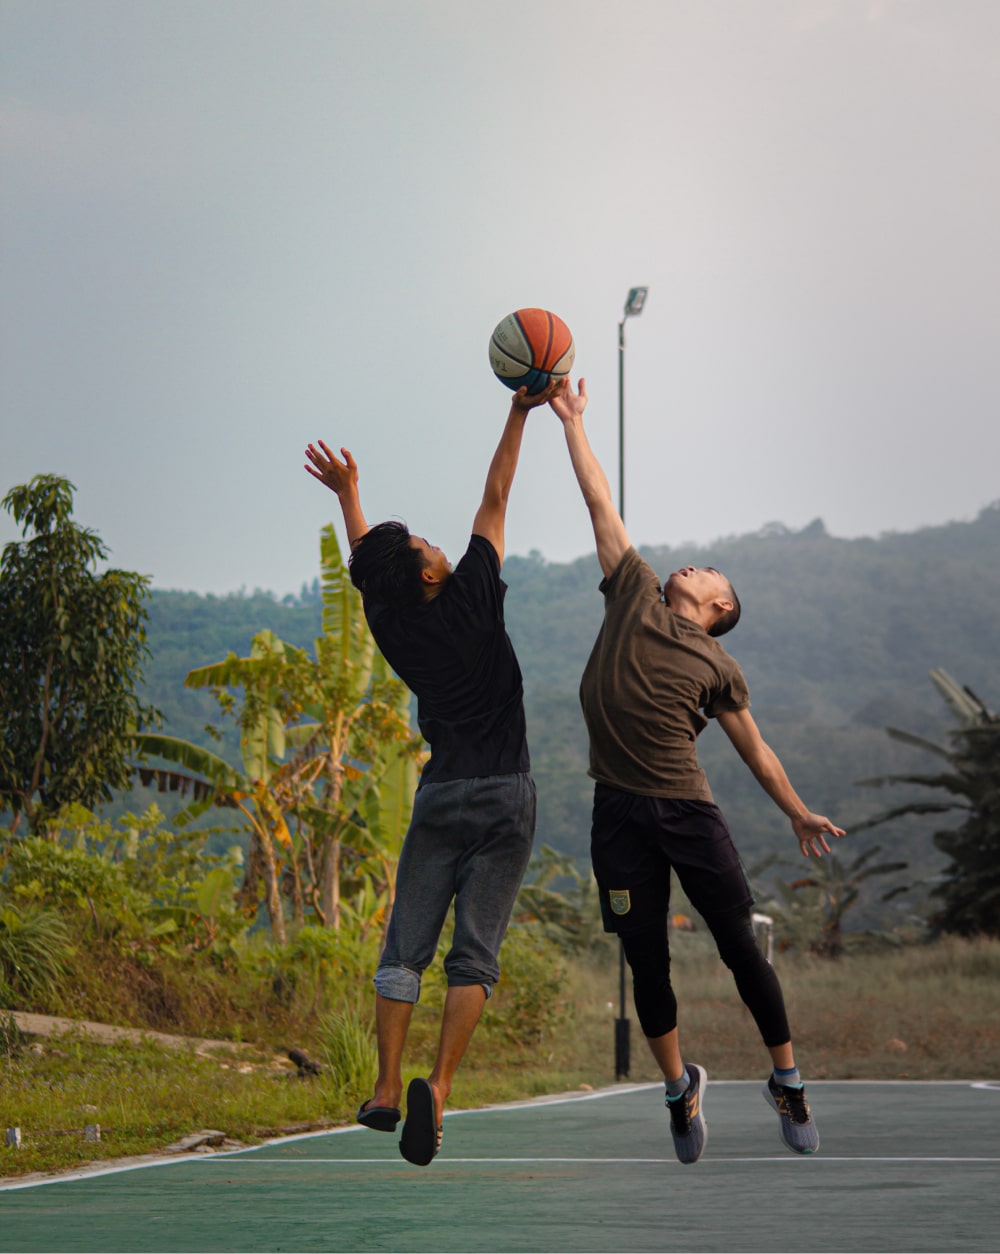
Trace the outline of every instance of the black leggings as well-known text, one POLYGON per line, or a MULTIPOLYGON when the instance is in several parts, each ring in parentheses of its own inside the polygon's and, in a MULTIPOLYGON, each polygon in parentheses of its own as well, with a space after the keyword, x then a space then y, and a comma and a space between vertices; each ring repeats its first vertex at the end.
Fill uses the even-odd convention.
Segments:
MULTIPOLYGON (((704 916, 723 962, 732 971, 739 994, 755 1020, 765 1046, 782 1045, 791 1039, 781 986, 773 968, 761 951, 753 930, 750 908, 704 916)), ((632 971, 635 1008, 644 1034, 651 1039, 661 1036, 677 1027, 677 1001, 670 982, 670 958, 666 923, 662 921, 655 925, 620 935, 626 958, 632 971)))

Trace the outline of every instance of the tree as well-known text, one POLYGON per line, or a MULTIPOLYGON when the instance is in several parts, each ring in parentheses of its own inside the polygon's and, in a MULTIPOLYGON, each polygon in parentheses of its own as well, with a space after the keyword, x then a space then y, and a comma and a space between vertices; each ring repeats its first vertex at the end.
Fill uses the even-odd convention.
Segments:
POLYGON ((860 781, 869 786, 904 783, 944 790, 952 795, 950 800, 915 799, 875 816, 854 828, 877 826, 908 814, 960 812, 966 816, 959 827, 935 832, 933 841, 950 859, 940 882, 931 892, 943 902, 930 921, 938 930, 959 934, 1000 936, 1000 719, 969 687, 960 687, 947 673, 940 669, 929 672, 932 682, 960 724, 950 734, 951 746, 942 745, 921 736, 890 726, 886 730, 890 737, 936 755, 950 768, 937 774, 903 774, 886 776, 860 781))
POLYGON ((23 816, 34 833, 45 833, 47 820, 67 804, 76 802, 90 809, 130 784, 131 736, 156 715, 136 695, 147 653, 145 626, 149 578, 113 568, 98 574, 94 568, 108 556, 100 537, 72 520, 74 484, 56 475, 38 475, 27 484, 11 489, 0 504, 31 537, 5 546, 0 563, 0 807, 12 812, 11 832, 15 833, 23 816))

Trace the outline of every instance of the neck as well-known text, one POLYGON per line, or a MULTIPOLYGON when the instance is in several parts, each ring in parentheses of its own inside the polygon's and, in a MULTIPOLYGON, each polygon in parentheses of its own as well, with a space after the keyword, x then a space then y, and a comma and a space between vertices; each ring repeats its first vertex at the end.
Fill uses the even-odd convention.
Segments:
POLYGON ((665 598, 665 603, 671 611, 700 625, 707 633, 714 621, 714 617, 709 607, 705 606, 690 598, 680 595, 673 595, 669 601, 665 598))

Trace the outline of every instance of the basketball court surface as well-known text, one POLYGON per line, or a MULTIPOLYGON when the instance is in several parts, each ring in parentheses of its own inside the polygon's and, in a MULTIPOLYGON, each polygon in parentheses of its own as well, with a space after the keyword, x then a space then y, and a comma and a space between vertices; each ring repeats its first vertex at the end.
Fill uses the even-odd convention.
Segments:
POLYGON ((815 1082, 807 1088, 822 1140, 819 1154, 803 1158, 787 1152, 779 1141, 776 1116, 761 1097, 761 1082, 709 1082, 704 1107, 710 1135, 702 1161, 683 1167, 673 1156, 661 1085, 619 1085, 598 1091, 447 1115, 442 1152, 428 1168, 411 1167, 397 1153, 398 1136, 353 1128, 274 1142, 256 1149, 167 1159, 30 1182, 0 1181, 0 1251, 373 1251, 502 1252, 667 1251, 918 1251, 995 1252, 1000 1250, 1000 1082, 815 1082))

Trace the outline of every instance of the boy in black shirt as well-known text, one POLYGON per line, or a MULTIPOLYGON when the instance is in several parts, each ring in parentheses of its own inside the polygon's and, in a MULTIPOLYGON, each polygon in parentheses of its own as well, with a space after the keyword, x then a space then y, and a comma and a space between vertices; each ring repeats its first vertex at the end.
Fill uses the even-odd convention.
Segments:
POLYGON ((375 1130, 393 1131, 401 1116, 403 1049, 423 970, 432 961, 451 900, 455 902, 455 940, 444 962, 448 983, 437 1058, 429 1077, 411 1080, 400 1148, 405 1159, 426 1166, 441 1147, 443 1111, 455 1072, 499 974, 497 956, 532 847, 536 799, 526 742, 521 673, 504 625, 503 604, 506 587, 501 578, 506 510, 528 411, 549 401, 563 384, 555 384, 531 397, 523 388, 514 395, 504 431, 492 460, 467 551, 453 570, 442 552, 394 521, 369 527, 360 505, 357 465, 348 450, 341 448, 342 461, 321 441, 306 449, 307 471, 338 495, 352 552, 351 579, 362 592, 368 626, 387 661, 418 697, 418 725, 432 752, 422 774, 397 871, 396 898, 375 980, 379 1072, 375 1094, 358 1109, 358 1121, 375 1130))

